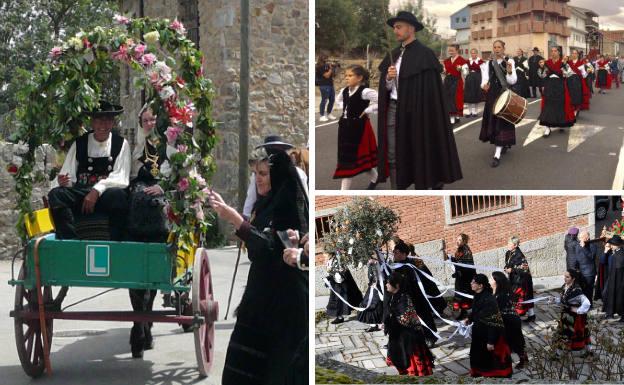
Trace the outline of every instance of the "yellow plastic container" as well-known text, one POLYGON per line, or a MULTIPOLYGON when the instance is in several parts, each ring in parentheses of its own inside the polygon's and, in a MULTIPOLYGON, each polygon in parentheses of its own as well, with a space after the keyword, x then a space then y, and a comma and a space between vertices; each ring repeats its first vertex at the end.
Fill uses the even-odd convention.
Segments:
POLYGON ((25 215, 24 221, 27 233, 30 238, 44 234, 49 233, 54 231, 54 225, 48 208, 44 208, 25 215))
MULTIPOLYGON (((188 251, 184 251, 182 247, 182 242, 178 242, 177 256, 176 261, 176 274, 178 277, 182 275, 192 268, 194 263, 194 258, 198 243, 198 234, 194 234, 193 239, 194 243, 190 246, 188 251)), ((173 237, 173 232, 169 236, 168 242, 171 242, 173 237)))

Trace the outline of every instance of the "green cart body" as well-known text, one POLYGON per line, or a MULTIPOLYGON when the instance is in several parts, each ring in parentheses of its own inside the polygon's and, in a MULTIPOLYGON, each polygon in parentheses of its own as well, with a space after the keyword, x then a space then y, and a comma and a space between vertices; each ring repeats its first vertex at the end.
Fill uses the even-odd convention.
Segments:
POLYGON ((32 377, 39 377, 45 372, 51 375, 50 353, 54 319, 133 322, 160 322, 177 323, 183 326, 185 331, 194 331, 196 358, 200 375, 207 376, 213 362, 214 334, 214 323, 218 318, 218 304, 214 299, 210 267, 207 250, 202 248, 196 250, 192 267, 188 267, 182 272, 176 268, 176 253, 168 244, 158 243, 120 242, 92 240, 57 240, 53 233, 29 241, 23 252, 23 261, 18 277, 12 277, 8 284, 16 287, 14 310, 9 315, 14 318, 16 343, 20 361, 25 372, 32 377), (148 312, 118 311, 66 311, 60 307, 68 287, 95 287, 117 289, 144 289, 175 293, 174 310, 156 310, 148 312))

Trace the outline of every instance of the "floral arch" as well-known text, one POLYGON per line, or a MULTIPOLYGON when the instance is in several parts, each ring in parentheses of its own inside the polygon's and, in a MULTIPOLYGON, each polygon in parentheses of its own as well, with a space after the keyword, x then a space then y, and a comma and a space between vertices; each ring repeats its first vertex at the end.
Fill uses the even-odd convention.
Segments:
POLYGON ((31 195, 33 183, 55 177, 34 168, 35 149, 46 143, 58 150, 66 149, 71 142, 86 131, 88 117, 83 112, 97 107, 105 75, 115 66, 121 64, 129 66, 136 75, 134 86, 143 89, 157 117, 156 130, 161 137, 161 146, 169 145, 171 172, 161 176, 161 184, 170 203, 168 215, 172 223, 176 242, 184 248, 193 243, 193 235, 196 230, 205 231, 209 225, 202 206, 208 192, 207 182, 215 171, 215 163, 211 153, 216 143, 215 124, 211 117, 211 106, 214 93, 212 82, 202 73, 203 55, 185 35, 185 29, 178 20, 140 18, 132 19, 117 14, 112 28, 95 27, 92 31, 78 33, 50 51, 48 61, 39 65, 19 93, 19 106, 16 112, 18 126, 11 140, 17 144, 16 159, 9 168, 15 179, 18 196, 17 205, 21 215, 17 226, 20 236, 25 240, 24 215, 32 212, 31 195))

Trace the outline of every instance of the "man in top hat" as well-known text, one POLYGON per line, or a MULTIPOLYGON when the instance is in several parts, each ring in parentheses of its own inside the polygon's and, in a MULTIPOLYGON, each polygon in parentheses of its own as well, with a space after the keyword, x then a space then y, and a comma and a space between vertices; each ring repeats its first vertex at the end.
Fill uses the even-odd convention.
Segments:
MULTIPOLYGON (((264 139, 264 143, 256 147, 255 149, 264 148, 269 156, 270 155, 280 151, 287 151, 294 148, 293 145, 283 141, 283 139, 278 135, 269 135, 264 139)), ((248 186, 247 194, 243 209, 243 216, 246 218, 250 218, 255 203, 257 199, 256 178, 255 170, 251 175, 248 186)), ((296 167, 297 172, 301 181, 301 185, 306 193, 308 192, 307 187, 308 178, 305 172, 298 167, 296 167)), ((254 161, 250 160, 250 165, 254 161)))
POLYGON ((611 246, 613 253, 609 261, 608 268, 608 276, 605 291, 603 294, 603 310, 606 314, 606 318, 611 318, 617 313, 620 317, 620 322, 624 322, 624 241, 619 235, 615 235, 607 241, 611 246))
POLYGON ((422 30, 423 26, 411 12, 401 11, 396 16, 387 21, 400 45, 385 57, 379 67, 380 74, 378 126, 379 160, 379 181, 384 182, 389 176, 392 189, 405 189, 413 184, 416 189, 442 188, 444 184, 451 183, 462 178, 461 168, 454 138, 449 119, 449 112, 446 103, 441 78, 442 67, 435 54, 416 39, 416 32, 422 30))
POLYGON ((529 75, 530 97, 533 98, 538 98, 537 89, 540 89, 540 96, 541 94, 542 80, 538 74, 539 62, 545 59, 538 53, 540 52, 538 47, 534 47, 532 56, 528 59, 529 69, 529 75))
POLYGON ((115 122, 115 117, 123 112, 123 107, 100 100, 99 108, 90 112, 92 131, 80 137, 71 145, 59 174, 51 183, 52 188, 48 195, 50 209, 55 225, 57 239, 78 239, 75 223, 75 215, 97 213, 108 214, 111 240, 122 240, 127 211, 127 198, 125 190, 129 183, 129 176, 131 169, 131 151, 128 142, 120 136, 111 132, 115 122))

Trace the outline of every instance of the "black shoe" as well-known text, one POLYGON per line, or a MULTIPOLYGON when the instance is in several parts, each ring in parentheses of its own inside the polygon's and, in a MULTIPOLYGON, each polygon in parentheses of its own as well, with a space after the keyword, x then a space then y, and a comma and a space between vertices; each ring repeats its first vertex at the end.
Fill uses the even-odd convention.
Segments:
POLYGON ((528 318, 523 321, 528 323, 531 322, 535 322, 536 318, 536 316, 534 315, 528 317, 526 317, 528 318))
POLYGON ((132 346, 131 350, 132 352, 132 357, 135 358, 143 358, 143 346, 132 346))
POLYGON ((154 348, 155 344, 153 340, 146 340, 143 349, 146 350, 152 350, 154 348))
POLYGON ((377 325, 373 325, 375 326, 369 327, 369 328, 365 330, 365 332, 369 332, 369 333, 371 332, 380 331, 379 327, 377 325))
POLYGON ((373 181, 369 182, 369 184, 367 188, 367 190, 375 190, 378 183, 379 182, 371 182, 373 181))
POLYGON ((510 147, 506 146, 504 146, 502 149, 502 154, 506 154, 509 148, 510 150, 510 147))
POLYGON ((344 322, 344 319, 340 317, 341 318, 337 318, 330 323, 332 324, 339 324, 344 322))
POLYGON ((495 157, 494 156, 491 163, 491 167, 494 168, 498 167, 500 163, 500 159, 495 157))
POLYGON ((559 133, 564 133, 565 130, 562 128, 560 128, 559 131, 559 133))

